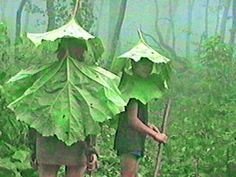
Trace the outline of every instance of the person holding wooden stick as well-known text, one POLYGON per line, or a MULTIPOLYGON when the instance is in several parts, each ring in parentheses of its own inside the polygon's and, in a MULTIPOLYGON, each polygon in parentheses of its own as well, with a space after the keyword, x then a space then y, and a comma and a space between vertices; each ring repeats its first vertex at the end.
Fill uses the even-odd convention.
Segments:
MULTIPOLYGON (((148 56, 148 53, 152 53, 158 55, 158 53, 153 50, 142 40, 138 45, 117 59, 126 59, 131 60, 131 69, 127 71, 124 70, 120 85, 120 89, 126 99, 128 99, 128 103, 126 107, 125 106, 125 111, 119 114, 119 121, 118 128, 116 132, 114 149, 117 151, 117 155, 120 156, 121 162, 121 177, 137 177, 138 174, 139 160, 144 155, 145 143, 146 134, 147 135, 153 138, 155 142, 162 143, 166 143, 168 139, 167 134, 161 133, 157 127, 153 125, 148 125, 148 107, 147 103, 153 98, 157 98, 160 97, 160 89, 158 92, 157 82, 164 87, 164 81, 162 85, 160 78, 156 80, 157 76, 161 74, 161 71, 157 74, 153 74, 153 70, 155 62, 152 61, 152 56, 148 56)), ((128 66, 127 61, 125 66, 128 66)), ((168 62, 167 58, 165 62, 168 62)), ((162 64, 165 65, 164 61, 162 64)))

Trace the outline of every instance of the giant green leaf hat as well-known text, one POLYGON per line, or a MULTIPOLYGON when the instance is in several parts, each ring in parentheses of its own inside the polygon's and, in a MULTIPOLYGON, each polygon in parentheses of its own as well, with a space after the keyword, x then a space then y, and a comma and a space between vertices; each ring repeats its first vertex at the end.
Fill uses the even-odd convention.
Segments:
MULTIPOLYGON (((79 140, 83 140, 88 135, 95 135, 99 133, 100 128, 98 123, 111 119, 114 115, 123 111, 126 104, 122 98, 118 87, 119 81, 119 77, 102 68, 95 65, 91 65, 68 56, 68 57, 62 60, 57 60, 52 63, 39 66, 32 66, 29 68, 21 71, 10 79, 4 86, 5 93, 8 97, 10 103, 8 107, 15 112, 17 119, 26 123, 31 127, 35 129, 44 136, 51 136, 55 135, 68 145, 71 145, 79 140)), ((66 25, 50 32, 39 34, 29 34, 28 37, 38 45, 44 40, 49 40, 53 41, 59 38, 67 37, 71 32, 71 36, 88 41, 95 38, 81 28, 73 20, 66 25)))
POLYGON ((54 41, 62 39, 70 38, 74 38, 79 40, 83 40, 86 44, 89 52, 96 61, 101 56, 104 51, 101 40, 99 38, 95 37, 86 31, 78 24, 74 18, 72 18, 68 23, 62 26, 57 29, 48 32, 42 33, 28 33, 27 36, 36 46, 40 45, 43 41, 54 41))
POLYGON ((136 62, 140 61, 142 58, 146 58, 156 64, 160 64, 164 63, 165 64, 170 62, 170 60, 156 51, 152 48, 145 42, 142 40, 140 40, 137 45, 132 48, 132 49, 121 55, 117 58, 125 58, 134 60, 136 62))
POLYGON ((127 101, 131 98, 134 98, 139 100, 145 104, 151 100, 155 98, 160 98, 164 90, 168 88, 168 83, 170 79, 170 75, 171 69, 170 60, 156 51, 145 42, 141 35, 140 41, 130 50, 119 56, 113 63, 112 69, 116 72, 123 71, 123 73, 119 88, 120 88, 124 99, 127 101), (143 78, 135 76, 132 72, 131 59, 135 62, 139 62, 143 58, 150 60, 153 64, 152 74, 147 78, 143 78))

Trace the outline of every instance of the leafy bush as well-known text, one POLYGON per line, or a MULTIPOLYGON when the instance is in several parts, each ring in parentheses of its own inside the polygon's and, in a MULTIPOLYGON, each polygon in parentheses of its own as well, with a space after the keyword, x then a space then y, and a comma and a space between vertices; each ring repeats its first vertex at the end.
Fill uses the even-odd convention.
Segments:
POLYGON ((170 131, 170 141, 166 147, 166 151, 165 162, 163 168, 163 176, 222 176, 234 177, 235 171, 236 160, 235 156, 236 140, 236 132, 235 128, 236 122, 236 113, 235 109, 236 105, 235 98, 236 91, 235 88, 236 80, 235 76, 236 64, 232 57, 233 51, 229 46, 221 41, 219 37, 213 37, 205 41, 202 47, 200 58, 195 58, 194 63, 183 73, 178 73, 173 79, 171 95, 175 102, 172 113, 172 119, 170 131))
MULTIPOLYGON (((0 152, 1 150, 0 159, 0 176, 14 176, 18 177, 30 175, 31 177, 34 174, 30 164, 31 156, 31 150, 29 144, 30 140, 28 137, 28 128, 25 124, 20 122, 16 120, 14 113, 7 108, 6 95, 3 91, 2 86, 10 77, 32 63, 43 62, 49 62, 48 58, 52 58, 46 52, 42 53, 40 49, 35 48, 31 42, 24 37, 14 46, 10 44, 10 40, 7 36, 6 29, 7 31, 5 24, 0 24, 0 84, 0 152)), ((48 45, 48 52, 52 51, 54 46, 48 45)))

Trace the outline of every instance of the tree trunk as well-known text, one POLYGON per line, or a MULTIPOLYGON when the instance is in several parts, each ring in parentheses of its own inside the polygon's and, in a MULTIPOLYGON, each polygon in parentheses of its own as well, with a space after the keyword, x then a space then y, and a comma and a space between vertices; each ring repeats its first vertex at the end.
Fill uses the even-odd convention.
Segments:
POLYGON ((0 12, 1 10, 0 18, 0 22, 3 21, 1 22, 5 22, 5 5, 4 0, 0 0, 0 12))
POLYGON ((171 45, 174 50, 175 50, 176 41, 175 28, 174 17, 177 11, 178 5, 178 1, 174 1, 174 2, 171 0, 169 0, 169 6, 168 4, 169 8, 168 9, 169 13, 168 11, 169 17, 169 21, 170 23, 168 28, 166 32, 166 36, 165 39, 167 40, 165 40, 168 45, 171 45))
POLYGON ((232 15, 233 13, 232 26, 230 37, 230 42, 229 42, 232 46, 235 42, 235 38, 236 28, 236 0, 233 0, 232 4, 233 2, 232 15))
POLYGON ((220 12, 222 1, 223 0, 219 0, 218 3, 217 11, 216 20, 215 34, 216 36, 218 33, 219 24, 220 16, 220 12))
MULTIPOLYGON (((119 12, 117 16, 118 18, 116 22, 115 28, 112 34, 109 34, 112 36, 111 39, 109 50, 108 56, 109 62, 113 62, 112 61, 115 55, 118 44, 120 37, 120 35, 124 19, 127 5, 127 0, 121 0, 120 6, 119 8, 119 12)), ((111 8, 113 7, 112 5, 111 8)), ((108 64, 107 62, 106 65, 108 64)))
POLYGON ((222 17, 220 31, 221 39, 224 40, 225 36, 226 29, 226 25, 228 20, 228 14, 231 2, 231 0, 225 0, 224 9, 223 15, 222 17))
POLYGON ((206 4, 205 13, 205 35, 207 39, 208 37, 208 23, 209 9, 209 1, 211 0, 206 0, 206 4))
POLYGON ((190 57, 191 49, 191 44, 192 28, 192 16, 193 8, 195 0, 188 0, 188 24, 186 38, 186 58, 189 58, 190 57))
POLYGON ((48 18, 47 31, 53 30, 55 27, 55 15, 56 17, 55 13, 54 2, 55 1, 49 0, 46 1, 47 12, 48 18))
POLYGON ((27 33, 28 29, 29 21, 29 15, 30 15, 28 10, 27 10, 25 15, 24 24, 22 28, 22 32, 25 33, 27 33))
POLYGON ((16 32, 15 36, 16 34, 15 38, 16 36, 16 41, 19 39, 21 31, 21 20, 22 12, 27 1, 28 0, 21 0, 20 5, 17 11, 16 18, 16 32))
MULTIPOLYGON (((104 8, 104 0, 101 0, 100 2, 99 11, 97 19, 100 19, 102 17, 102 13, 104 8)), ((99 33, 100 25, 99 20, 97 20, 95 32, 95 34, 98 34, 99 33)))
POLYGON ((169 3, 171 8, 169 10, 170 18, 171 22, 172 36, 172 47, 174 51, 176 46, 176 41, 175 28, 174 17, 177 11, 178 3, 178 1, 175 2, 174 7, 173 4, 172 5, 171 0, 169 0, 169 3))

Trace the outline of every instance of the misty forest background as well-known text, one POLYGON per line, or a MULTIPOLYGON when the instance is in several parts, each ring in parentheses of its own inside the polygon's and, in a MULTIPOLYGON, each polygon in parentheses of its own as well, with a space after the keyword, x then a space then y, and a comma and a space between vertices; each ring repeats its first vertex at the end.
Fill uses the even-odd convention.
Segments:
MULTIPOLYGON (((110 70, 113 58, 126 51, 138 42, 137 29, 141 29, 145 38, 152 47, 172 60, 173 68, 171 88, 161 100, 153 101, 150 105, 150 122, 160 125, 164 108, 167 98, 171 98, 173 101, 170 119, 168 126, 169 143, 164 147, 164 154, 161 175, 165 177, 236 177, 236 60, 235 53, 236 47, 235 43, 236 25, 236 0, 106 0, 81 0, 80 8, 76 17, 79 23, 88 31, 101 38, 105 47, 105 52, 102 57, 100 64, 110 70)), ((43 45, 43 53, 40 48, 35 48, 25 37, 25 32, 43 32, 57 28, 69 21, 75 2, 71 0, 0 0, 0 85, 4 84, 9 78, 20 70, 38 62, 50 62, 51 48, 43 45)), ((0 177, 8 176, 25 177, 37 176, 37 172, 30 165, 30 156, 31 152, 30 141, 28 137, 28 127, 22 123, 16 121, 13 113, 6 108, 6 101, 1 91, 0 101, 0 177)), ((98 144, 100 151, 101 169, 93 176, 100 177, 119 177, 119 160, 113 150, 114 126, 108 123, 102 126, 102 131, 98 138, 98 144)), ((157 145, 152 141, 148 139, 146 155, 141 161, 140 176, 149 177, 153 176, 157 150, 157 145)))

